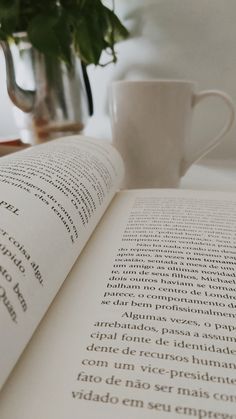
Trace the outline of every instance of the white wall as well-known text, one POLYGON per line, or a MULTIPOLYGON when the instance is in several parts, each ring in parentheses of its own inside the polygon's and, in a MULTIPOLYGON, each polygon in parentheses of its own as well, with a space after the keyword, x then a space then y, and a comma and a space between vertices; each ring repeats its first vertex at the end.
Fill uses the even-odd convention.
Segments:
MULTIPOLYGON (((96 111, 100 116, 108 113, 107 100, 107 84, 113 80, 122 79, 167 78, 196 80, 199 89, 221 89, 230 94, 236 104, 236 0, 116 0, 117 10, 131 30, 132 37, 118 47, 119 57, 118 65, 103 69, 91 68, 90 72, 95 94, 96 111)), ((225 116, 225 107, 216 99, 209 99, 196 110, 193 132, 193 139, 203 142, 214 135, 224 123, 225 116)), ((214 157, 236 158, 236 123, 232 130, 225 138, 224 142, 210 154, 214 157)))
MULTIPOLYGON (((197 81, 198 89, 221 89, 230 94, 236 103, 236 0, 116 0, 116 9, 131 31, 131 38, 118 46, 119 60, 117 65, 104 68, 95 68, 91 65, 89 70, 95 99, 95 118, 90 122, 91 130, 98 136, 109 136, 106 117, 108 113, 107 94, 107 87, 112 80, 122 79, 165 78, 184 78, 197 81), (105 120, 104 124, 100 124, 100 120, 105 120)), ((223 124, 225 116, 225 110, 219 101, 211 99, 196 111, 193 133, 193 139, 204 142, 206 138, 212 137, 223 124)), ((3 64, 2 56, 0 56, 0 85, 1 97, 0 108, 1 112, 0 123, 0 137, 16 132, 5 88, 3 64)), ((236 124, 233 129, 226 137, 224 142, 210 154, 214 157, 236 158, 236 124)))

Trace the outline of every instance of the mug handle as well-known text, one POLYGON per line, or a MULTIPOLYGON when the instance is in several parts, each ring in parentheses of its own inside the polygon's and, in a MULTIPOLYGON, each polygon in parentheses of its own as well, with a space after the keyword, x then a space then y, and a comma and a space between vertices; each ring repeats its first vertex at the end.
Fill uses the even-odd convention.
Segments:
POLYGON ((217 90, 207 90, 197 93, 193 94, 192 107, 195 107, 199 102, 208 97, 213 97, 211 96, 220 97, 224 102, 229 110, 229 114, 228 119, 222 130, 220 132, 213 140, 209 142, 199 151, 189 158, 185 158, 182 164, 181 171, 181 176, 183 176, 191 165, 205 155, 211 150, 220 142, 222 138, 230 129, 234 121, 235 116, 235 112, 234 105, 231 98, 227 94, 217 90))

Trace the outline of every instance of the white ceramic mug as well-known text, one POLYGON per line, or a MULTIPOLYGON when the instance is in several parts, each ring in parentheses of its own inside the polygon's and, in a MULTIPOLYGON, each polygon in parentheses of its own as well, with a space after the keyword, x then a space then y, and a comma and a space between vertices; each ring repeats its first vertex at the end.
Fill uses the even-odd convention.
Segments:
POLYGON ((111 95, 110 99, 112 122, 113 143, 120 152, 124 159, 126 170, 126 175, 123 187, 130 188, 177 187, 180 179, 191 165, 217 145, 232 125, 234 118, 234 107, 231 98, 223 92, 215 90, 207 90, 196 93, 195 83, 183 80, 150 80, 146 81, 123 81, 113 82, 111 86, 111 95), (196 152, 196 144, 192 153, 187 146, 190 142, 193 111, 197 103, 210 96, 216 96, 221 98, 227 106, 229 113, 226 124, 217 136, 199 147, 196 152))

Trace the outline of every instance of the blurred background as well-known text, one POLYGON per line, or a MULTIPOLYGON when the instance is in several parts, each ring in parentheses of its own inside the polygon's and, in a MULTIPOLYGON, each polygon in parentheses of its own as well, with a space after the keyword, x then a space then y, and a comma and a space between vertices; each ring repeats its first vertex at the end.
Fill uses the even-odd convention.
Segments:
MULTIPOLYGON (((117 13, 131 32, 131 38, 115 46, 118 53, 118 64, 102 67, 89 66, 88 70, 93 92, 95 108, 95 114, 89 122, 86 131, 89 135, 101 138, 111 138, 108 97, 109 85, 113 80, 126 79, 150 79, 159 78, 184 79, 196 81, 196 90, 209 89, 218 89, 227 92, 236 104, 236 0, 231 0, 116 0, 115 4, 117 13)), ((192 141, 203 142, 214 135, 224 123, 227 112, 220 100, 210 99, 196 109, 193 128, 192 141)), ((6 91, 5 72, 5 65, 2 52, 0 53, 0 138, 15 137, 19 135, 15 123, 11 104, 6 91)), ((208 157, 230 159, 236 159, 236 124, 223 141, 208 157)), ((104 62, 108 59, 104 55, 104 62)))

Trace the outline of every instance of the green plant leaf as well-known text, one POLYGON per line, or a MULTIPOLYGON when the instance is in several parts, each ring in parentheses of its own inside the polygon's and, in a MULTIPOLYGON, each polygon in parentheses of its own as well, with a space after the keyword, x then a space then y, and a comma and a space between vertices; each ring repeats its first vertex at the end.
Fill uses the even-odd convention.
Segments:
POLYGON ((45 54, 55 55, 56 56, 60 56, 60 46, 58 38, 55 32, 54 28, 57 22, 57 16, 46 15, 42 14, 37 16, 32 19, 28 27, 28 33, 29 39, 34 46, 40 51, 45 54))
POLYGON ((17 24, 18 17, 19 11, 19 0, 0 0, 0 23, 1 31, 0 36, 2 40, 4 35, 6 37, 11 35, 14 31, 17 24))
POLYGON ((1 0, 0 3, 0 20, 3 18, 8 18, 12 16, 13 14, 14 16, 16 15, 19 3, 19 1, 17 0, 1 0))
POLYGON ((65 12, 63 12, 60 16, 55 25, 53 29, 58 41, 60 50, 60 58, 62 58, 69 66, 69 68, 72 64, 71 53, 72 38, 70 29, 69 25, 67 21, 67 16, 65 12))
POLYGON ((75 49, 78 51, 83 61, 87 64, 91 63, 98 64, 99 62, 102 51, 104 48, 104 41, 100 34, 98 34, 96 29, 88 26, 86 22, 81 20, 74 32, 75 49), (93 40, 96 39, 96 42, 93 40))
POLYGON ((91 63, 98 64, 99 62, 102 51, 106 48, 106 43, 104 39, 105 34, 107 29, 107 21, 103 11, 104 7, 100 0, 80 0, 79 3, 80 7, 74 17, 73 24, 73 29, 74 41, 75 47, 84 62, 88 64, 91 63))
POLYGON ((71 47, 73 47, 79 57, 87 64, 93 63, 99 64, 101 56, 103 50, 110 50, 114 63, 116 60, 116 54, 114 48, 116 42, 126 37, 128 32, 122 24, 114 12, 104 5, 101 0, 0 0, 0 39, 5 39, 14 38, 14 32, 27 32, 29 39, 34 47, 44 54, 49 54, 53 57, 64 60, 69 65, 71 65, 71 47))
POLYGON ((2 41, 7 40, 7 35, 0 27, 0 40, 4 40, 2 41))
POLYGON ((129 34, 128 30, 124 26, 119 19, 111 9, 106 8, 106 14, 108 21, 108 30, 106 36, 106 40, 110 43, 115 43, 127 38, 129 34))

